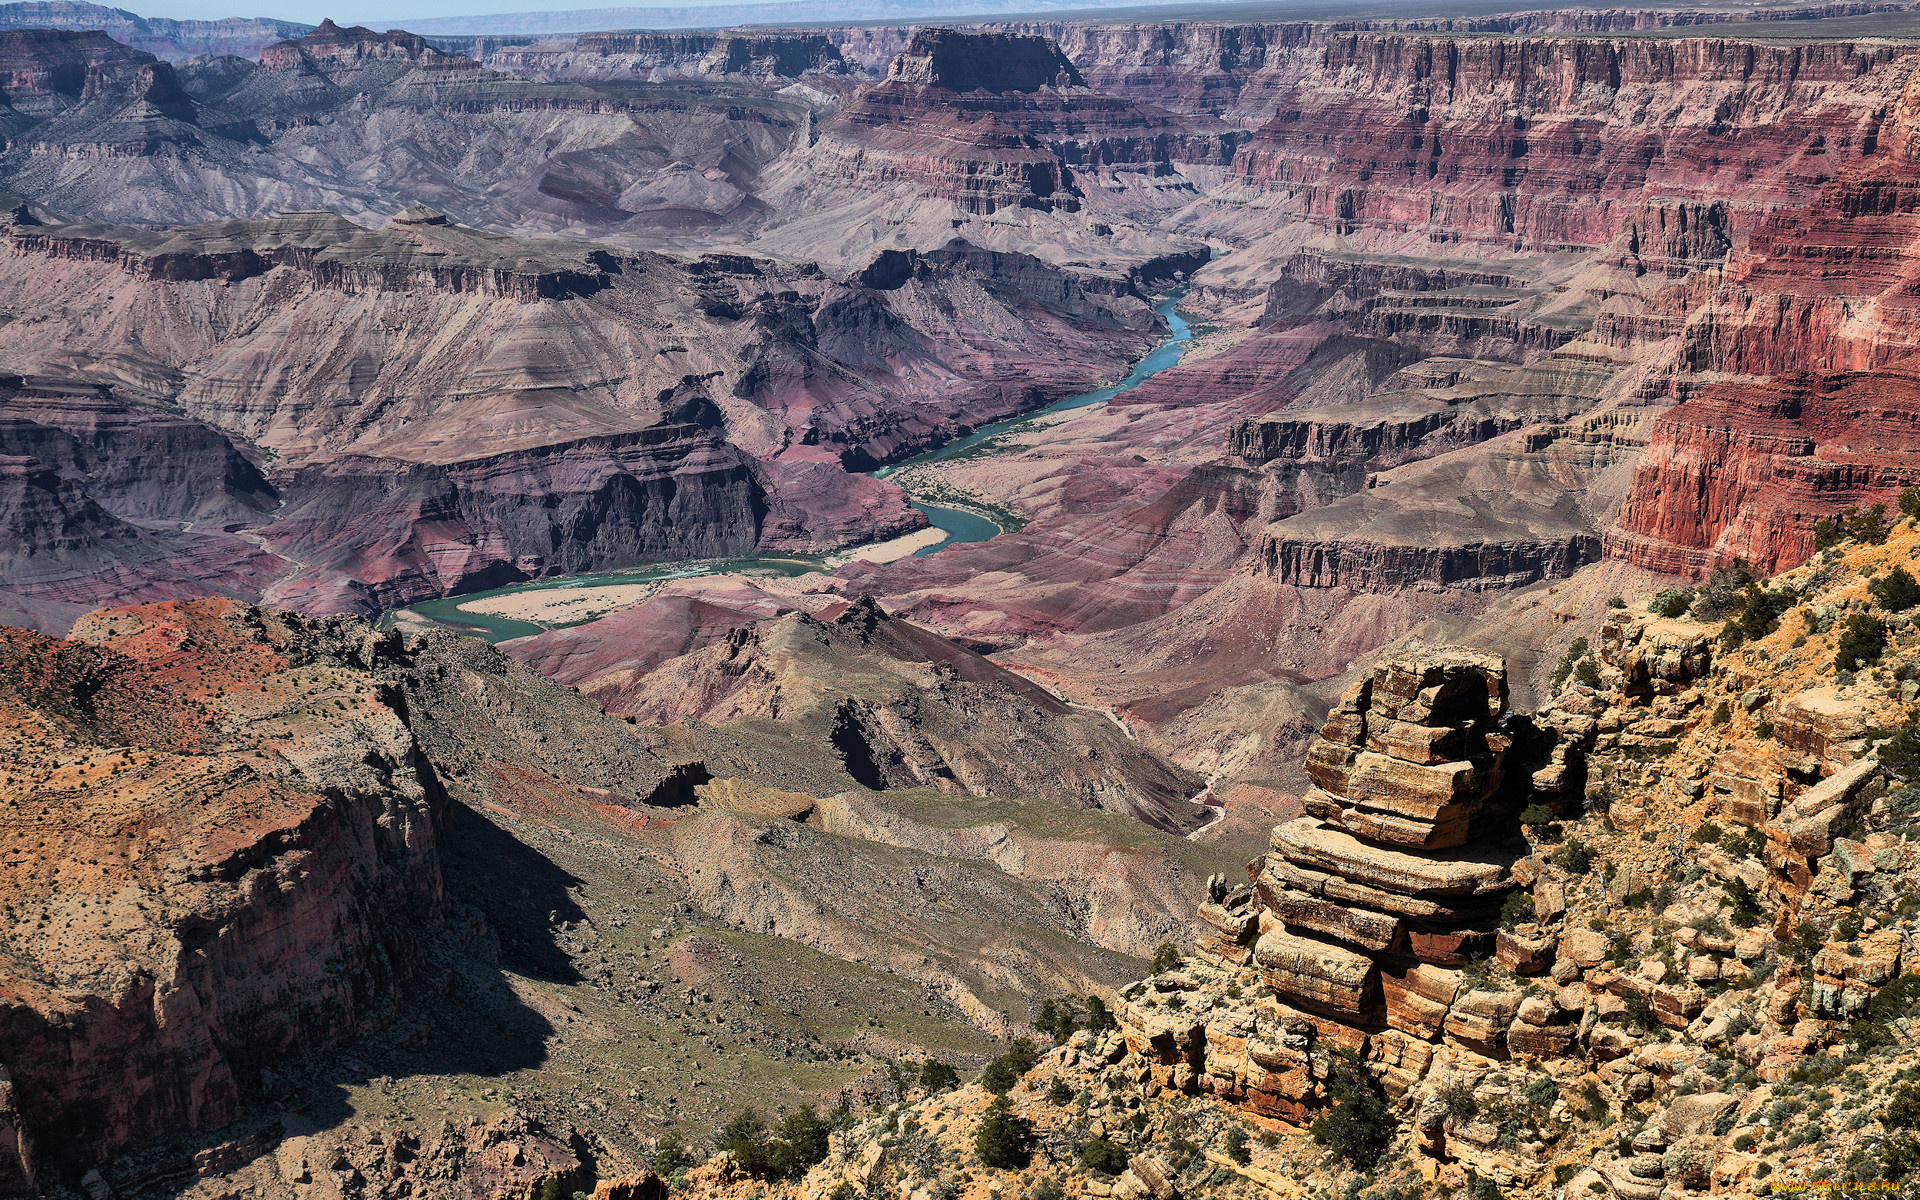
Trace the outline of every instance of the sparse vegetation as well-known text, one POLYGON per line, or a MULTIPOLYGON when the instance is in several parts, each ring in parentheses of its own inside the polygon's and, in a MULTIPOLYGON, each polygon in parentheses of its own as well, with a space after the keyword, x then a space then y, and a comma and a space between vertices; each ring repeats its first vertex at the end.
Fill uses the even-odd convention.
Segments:
POLYGON ((1833 518, 1824 518, 1816 522, 1814 531, 1816 549, 1824 550, 1848 541, 1871 545, 1884 544, 1892 528, 1886 519, 1886 504, 1877 502, 1864 508, 1853 506, 1845 507, 1833 518))
POLYGON ((1080 1154, 1081 1162, 1090 1169, 1103 1175, 1117 1175, 1126 1169, 1129 1157, 1125 1149, 1105 1137, 1090 1139, 1082 1148, 1080 1154))
POLYGON ((1855 613, 1848 618, 1836 643, 1835 666, 1841 671, 1852 671, 1879 661, 1887 642, 1887 633, 1885 623, 1867 613, 1855 613))
POLYGON ((824 1160, 828 1150, 829 1125, 820 1119, 812 1105, 802 1105, 784 1116, 776 1129, 770 1132, 758 1114, 751 1108, 745 1109, 717 1132, 714 1149, 732 1154, 741 1169, 758 1178, 772 1180, 797 1179, 811 1166, 824 1160))
POLYGON ((992 1060, 982 1072, 979 1082, 989 1091, 1003 1096, 1017 1084, 1022 1076, 1039 1062, 1040 1050, 1030 1038, 1015 1039, 1006 1052, 992 1060))
POLYGON ((1920 603, 1920 583, 1905 567, 1896 565, 1884 576, 1869 583, 1868 589, 1882 608, 1890 612, 1903 612, 1920 603))
POLYGON ((1384 1093, 1378 1081, 1354 1055, 1343 1053, 1334 1059, 1326 1088, 1333 1107, 1314 1121, 1310 1130, 1315 1141, 1358 1170, 1373 1171, 1391 1139, 1393 1128, 1384 1093))
POLYGON ((1001 1095, 990 1105, 980 1121, 974 1140, 976 1153, 985 1165, 996 1168, 1011 1169, 1025 1167, 1030 1160, 1033 1135, 1031 1123, 1013 1111, 1006 1095, 1001 1095))

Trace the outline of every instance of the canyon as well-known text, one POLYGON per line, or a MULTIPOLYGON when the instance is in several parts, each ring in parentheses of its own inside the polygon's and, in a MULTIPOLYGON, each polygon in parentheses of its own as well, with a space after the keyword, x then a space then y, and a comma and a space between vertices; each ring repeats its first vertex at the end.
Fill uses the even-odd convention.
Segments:
POLYGON ((0 997, 0 1195, 364 1197, 953 1196, 1192 1196, 1664 1194, 1901 1169, 1904 1135, 1882 1110, 1910 1076, 1905 742, 1916 683, 1902 584, 1914 546, 1920 49, 1894 5, 1259 20, 1096 18, 524 36, 148 18, 38 3, 0 12, 0 828, 7 927, 0 997), (706 1136, 743 1107, 786 1113, 836 1109, 826 1157, 778 1179, 706 1136), (1817 1145, 1776 1135, 1805 1084, 1853 1089, 1817 1145), (1027 1166, 988 1162, 972 1131, 1013 1112, 1032 1134, 1027 1166), (1325 1132, 1377 1103, 1391 1157, 1362 1162, 1325 1132), (975 533, 876 550, 960 513, 975 533), (1056 1043, 971 1083, 972 1071, 1050 1032, 1056 1043), (1264 1133, 1246 1157, 1205 1143, 1264 1133))

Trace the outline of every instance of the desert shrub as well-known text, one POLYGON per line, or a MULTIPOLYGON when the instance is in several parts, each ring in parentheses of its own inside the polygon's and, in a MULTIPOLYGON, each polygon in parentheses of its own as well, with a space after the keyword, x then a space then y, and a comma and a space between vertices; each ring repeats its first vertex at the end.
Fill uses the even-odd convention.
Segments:
POLYGON ((1909 782, 1920 782, 1920 722, 1909 720, 1901 725, 1889 738, 1879 744, 1877 751, 1880 763, 1892 775, 1909 782))
POLYGON ((1106 1138, 1102 1137, 1090 1140, 1081 1148, 1080 1157, 1082 1163, 1095 1172, 1107 1175, 1117 1175, 1126 1169, 1129 1157, 1124 1149, 1106 1138))
POLYGON ((1725 831, 1717 824, 1710 820, 1702 822, 1692 833, 1691 840, 1697 843, 1706 844, 1719 844, 1724 836, 1725 831))
POLYGON ((1501 908, 1499 918, 1502 928, 1512 930, 1518 926, 1532 921, 1536 914, 1530 894, 1524 891, 1516 890, 1508 895, 1501 908))
POLYGON ((820 1119, 811 1105, 802 1105, 783 1117, 777 1129, 770 1132, 753 1108, 744 1109, 718 1132, 715 1142, 717 1150, 730 1152, 743 1170, 761 1179, 798 1179, 810 1167, 824 1160, 827 1154, 830 1126, 820 1119))
POLYGON ((1550 677, 1552 689, 1557 691, 1573 673, 1575 664, 1589 654, 1590 646, 1586 637, 1576 638, 1570 643, 1550 677))
POLYGON ((1043 1177, 1034 1186, 1030 1194, 1030 1200, 1065 1200, 1065 1192, 1061 1185, 1051 1177, 1043 1177))
POLYGON ((1551 825, 1556 818, 1551 807, 1536 802, 1526 805, 1519 815, 1519 823, 1531 829, 1539 829, 1551 825))
POLYGON ((960 1082, 957 1070, 947 1063, 930 1058, 922 1064, 919 1077, 920 1082, 930 1094, 936 1094, 959 1087, 960 1082))
POLYGON ((1046 1094, 1047 1101, 1057 1107, 1062 1107, 1068 1104, 1073 1100, 1075 1093, 1073 1087, 1067 1083, 1064 1078, 1056 1076, 1050 1086, 1046 1094))
POLYGON ((981 1085, 997 1095, 1004 1095, 1016 1085, 1024 1074, 1036 1065, 1040 1056, 1039 1050, 1030 1038, 1015 1039, 1007 1051, 990 1062, 980 1077, 981 1085))
POLYGON ((1594 860, 1594 854, 1586 845, 1575 838, 1570 838, 1559 847, 1549 859, 1549 863, 1574 875, 1581 875, 1591 868, 1594 860))
POLYGON ((1327 1093, 1334 1106, 1314 1121, 1311 1128, 1313 1138, 1357 1170, 1372 1171, 1392 1138, 1393 1127, 1384 1093, 1379 1083, 1355 1055, 1341 1054, 1334 1061, 1327 1084, 1327 1093))
POLYGON ((677 1132, 669 1131, 661 1136, 655 1143, 651 1157, 651 1168, 660 1178, 669 1180, 678 1172, 694 1165, 695 1159, 684 1147, 681 1137, 677 1132))
POLYGON ((1920 603, 1920 582, 1902 566, 1895 566, 1887 575, 1870 583, 1868 589, 1882 608, 1892 612, 1903 612, 1920 603))
POLYGON ((1885 624, 1877 618, 1865 613, 1855 613, 1848 618, 1836 643, 1835 667, 1842 671, 1851 671, 1878 661, 1886 644, 1887 636, 1885 624))
POLYGON ((1789 589, 1765 589, 1757 582, 1748 584, 1730 604, 1726 622, 1719 638, 1721 645, 1731 647, 1768 636, 1777 629, 1782 615, 1792 608, 1798 597, 1789 589))
POLYGON ((1169 971, 1179 966, 1181 961, 1179 949, 1174 943, 1166 942, 1156 947, 1151 962, 1151 973, 1158 974, 1169 971))
POLYGON ((1877 502, 1865 508, 1851 506, 1844 508, 1833 518, 1824 518, 1815 523, 1815 548, 1824 550, 1846 541, 1875 545, 1885 543, 1891 527, 1886 519, 1886 504, 1877 502))
POLYGON ((1710 722, 1713 726, 1721 726, 1727 724, 1730 719, 1731 711, 1727 702, 1723 699, 1716 706, 1711 715, 1710 722))
POLYGON ((983 1116, 975 1133, 975 1149, 982 1162, 990 1167, 1008 1169, 1025 1167, 1031 1159, 1033 1132, 1030 1122, 1013 1112, 1006 1096, 1002 1095, 992 1102, 983 1116))
POLYGON ((1670 588, 1657 593, 1649 604, 1649 610, 1659 617, 1676 619, 1686 615, 1694 600, 1694 591, 1690 588, 1670 588))
POLYGON ((1600 687, 1602 680, 1599 666, 1593 658, 1587 657, 1578 661, 1573 668, 1573 675, 1577 683, 1587 687, 1600 687))
POLYGON ((1240 1165, 1245 1165, 1251 1162, 1252 1154, 1244 1131, 1237 1123, 1229 1128, 1224 1138, 1223 1147, 1227 1156, 1240 1165))
POLYGON ((1103 998, 1097 995, 1089 995, 1086 1000, 1086 1012, 1083 1026, 1089 1030, 1098 1032, 1112 1029, 1117 1026, 1117 1022, 1103 998))
POLYGON ((1731 565, 1717 569, 1697 590, 1691 608, 1692 615, 1698 620, 1707 622, 1725 619, 1744 608, 1746 589, 1761 578, 1744 560, 1736 560, 1731 565))
POLYGON ((1551 1076, 1539 1075, 1529 1082, 1522 1095, 1528 1104, 1539 1108, 1551 1105, 1559 1097, 1559 1088, 1557 1083, 1551 1076))
POLYGON ((1064 1044, 1079 1027, 1078 1018, 1071 1000, 1056 1002, 1048 999, 1043 1004, 1039 1015, 1035 1022, 1036 1029, 1051 1036, 1055 1045, 1064 1044))

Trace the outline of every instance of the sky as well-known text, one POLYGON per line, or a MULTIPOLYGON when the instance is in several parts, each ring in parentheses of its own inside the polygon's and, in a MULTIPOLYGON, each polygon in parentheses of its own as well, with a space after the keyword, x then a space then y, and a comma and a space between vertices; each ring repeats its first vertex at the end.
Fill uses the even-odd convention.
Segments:
MULTIPOLYGON (((742 0, 630 0, 623 4, 616 0, 323 0, 93 0, 98 3, 148 16, 182 19, 215 19, 227 17, 267 17, 317 24, 327 16, 342 24, 363 24, 379 29, 403 27, 408 18, 435 18, 497 13, 550 12, 613 7, 655 7, 693 8, 739 4, 742 0)), ((815 6, 825 17, 838 7, 832 0, 822 0, 815 6)), ((767 0, 744 0, 750 3, 767 0)))

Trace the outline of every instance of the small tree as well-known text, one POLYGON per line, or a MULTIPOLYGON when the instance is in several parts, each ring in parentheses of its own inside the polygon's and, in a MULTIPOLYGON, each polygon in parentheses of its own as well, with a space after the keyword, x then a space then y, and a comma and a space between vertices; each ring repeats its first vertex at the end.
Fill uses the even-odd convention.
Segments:
POLYGON ((1103 998, 1097 995, 1089 995, 1086 1001, 1085 1027, 1089 1030, 1098 1032, 1112 1029, 1117 1026, 1117 1022, 1103 998))
POLYGON ((1057 1003, 1050 999, 1043 1003, 1039 1016, 1034 1023, 1038 1030, 1051 1036, 1055 1045, 1064 1044, 1080 1026, 1071 1000, 1064 1000, 1057 1003))
POLYGON ((1166 942, 1156 947, 1151 962, 1151 973, 1159 974, 1172 970, 1180 965, 1181 959, 1179 949, 1174 943, 1166 942))
POLYGON ((1084 1145, 1080 1153, 1081 1162, 1091 1170, 1106 1175, 1117 1175, 1126 1169, 1128 1161, 1127 1151, 1103 1136, 1091 1140, 1084 1145))
POLYGON ((1008 1098, 1002 1094, 989 1106, 976 1131, 975 1148, 982 1162, 990 1167, 1005 1169, 1024 1168, 1031 1159, 1032 1127, 1026 1119, 1013 1112, 1008 1098))
POLYGON ((929 1057, 922 1065, 920 1073, 920 1082, 931 1095, 954 1089, 959 1086, 959 1074, 951 1065, 929 1057))
POLYGON ((1903 612, 1920 603, 1920 582, 1902 566, 1895 566, 1884 576, 1869 583, 1869 591, 1883 608, 1890 612, 1903 612))
POLYGON ((1899 510, 1903 516, 1910 518, 1920 518, 1920 487, 1909 487, 1899 494, 1897 502, 1899 510))
POLYGON ((1901 725, 1890 737, 1878 745, 1878 758, 1883 767, 1898 778, 1909 781, 1920 781, 1920 723, 1910 720, 1901 725))
POLYGON ((1886 644, 1886 627, 1879 619, 1864 613, 1855 613, 1848 618, 1836 645, 1835 667, 1843 671, 1850 671, 1878 661, 1886 644))
POLYGON ((1224 1139, 1223 1146, 1226 1154, 1233 1161, 1241 1165, 1246 1165, 1251 1162, 1252 1154, 1243 1129, 1236 1123, 1230 1127, 1224 1139))
POLYGON ((540 1200, 562 1200, 565 1194, 558 1176, 548 1176, 542 1181, 538 1195, 540 1200))
POLYGON ((685 1150, 681 1137, 677 1132, 669 1131, 661 1136, 656 1142, 653 1150, 651 1166, 654 1173, 663 1179, 670 1179, 677 1173, 694 1164, 694 1158, 685 1150))
POLYGON ((1005 1053, 991 1061, 980 1076, 980 1084, 997 1095, 1004 1095, 1016 1085, 1024 1074, 1036 1065, 1040 1057, 1038 1049, 1031 1039, 1023 1038, 1016 1040, 1005 1053))
POLYGON ((1075 1094, 1074 1090, 1063 1077, 1056 1076, 1052 1082, 1046 1094, 1046 1098, 1049 1103, 1057 1107, 1062 1107, 1072 1102, 1075 1094))
POLYGON ((1354 1054, 1343 1053, 1335 1057, 1327 1084, 1327 1093, 1334 1106, 1312 1123, 1311 1132, 1315 1141, 1358 1170, 1372 1172, 1391 1139, 1392 1126, 1384 1093, 1379 1083, 1354 1054))
POLYGON ((1920 1128, 1920 1088, 1910 1083, 1901 1087, 1888 1103, 1881 1116, 1881 1123, 1887 1130, 1920 1128))

